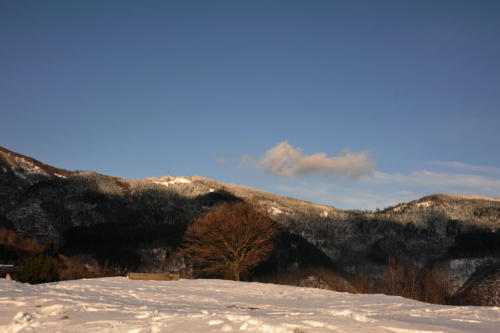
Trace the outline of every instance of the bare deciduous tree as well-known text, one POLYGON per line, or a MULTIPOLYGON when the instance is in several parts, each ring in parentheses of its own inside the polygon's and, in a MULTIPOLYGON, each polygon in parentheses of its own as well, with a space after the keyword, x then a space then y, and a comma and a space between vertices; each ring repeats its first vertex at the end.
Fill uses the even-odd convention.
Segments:
POLYGON ((268 217, 260 213, 246 203, 234 203, 232 204, 225 204, 221 207, 196 220, 187 230, 184 237, 184 246, 182 252, 187 258, 196 272, 216 276, 221 276, 239 281, 241 276, 246 274, 253 268, 268 257, 273 248, 273 237, 282 228, 268 217))
POLYGON ((392 295, 397 295, 422 301, 432 303, 443 304, 447 304, 450 298, 451 289, 450 282, 443 269, 436 265, 431 268, 420 269, 416 267, 406 268, 394 258, 390 257, 388 261, 387 270, 384 276, 384 280, 388 293, 392 295))

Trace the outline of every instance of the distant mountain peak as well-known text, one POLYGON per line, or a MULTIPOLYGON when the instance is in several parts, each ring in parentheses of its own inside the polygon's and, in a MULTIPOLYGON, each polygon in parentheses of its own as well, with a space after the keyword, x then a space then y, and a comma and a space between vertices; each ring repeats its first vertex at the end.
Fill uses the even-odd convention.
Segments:
POLYGON ((62 178, 67 177, 73 173, 69 170, 57 168, 43 163, 31 157, 23 155, 19 153, 10 150, 0 145, 0 159, 4 161, 13 171, 23 171, 27 173, 56 176, 62 178))
POLYGON ((493 198, 484 196, 468 194, 462 194, 453 193, 449 194, 436 194, 436 196, 446 199, 459 200, 483 200, 496 201, 500 201, 500 197, 497 197, 493 198))

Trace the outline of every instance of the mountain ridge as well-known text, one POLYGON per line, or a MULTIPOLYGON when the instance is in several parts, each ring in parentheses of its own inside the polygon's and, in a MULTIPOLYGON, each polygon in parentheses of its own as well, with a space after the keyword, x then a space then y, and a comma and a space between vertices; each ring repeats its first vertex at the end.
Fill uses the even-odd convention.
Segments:
MULTIPOLYGON (((101 174, 91 171, 72 171, 52 166, 44 163, 34 158, 8 149, 0 145, 0 154, 4 161, 14 168, 25 169, 34 173, 43 173, 58 177, 66 177, 76 173, 94 173, 94 174, 130 182, 139 182, 144 181, 146 182, 157 183, 153 180, 160 179, 176 179, 181 178, 191 181, 199 181, 212 182, 221 186, 229 186, 241 189, 240 193, 244 191, 276 197, 281 197, 317 206, 336 210, 337 211, 355 211, 359 209, 353 209, 343 210, 331 205, 318 204, 310 201, 281 195, 275 193, 260 190, 244 185, 230 183, 226 183, 202 176, 195 175, 193 176, 180 176, 166 175, 158 177, 152 176, 142 179, 132 179, 101 174)), ((393 209, 414 203, 419 203, 423 201, 440 199, 451 200, 483 200, 500 202, 500 197, 490 197, 472 194, 448 193, 434 193, 403 203, 383 208, 382 211, 393 209)))
POLYGON ((0 147, 0 226, 14 231, 20 235, 44 241, 51 239, 58 241, 71 253, 88 253, 103 262, 110 259, 123 269, 141 268, 148 271, 166 271, 178 268, 183 263, 174 258, 187 224, 224 202, 246 201, 286 226, 289 234, 284 235, 272 261, 276 270, 292 270, 298 267, 310 267, 309 261, 336 267, 351 274, 382 278, 389 258, 393 257, 408 267, 431 267, 436 264, 443 268, 454 281, 454 288, 458 289, 468 278, 482 269, 500 264, 500 200, 472 195, 450 194, 434 194, 376 211, 344 210, 254 189, 246 186, 225 183, 199 176, 185 177, 173 176, 151 177, 141 180, 136 180, 103 175, 90 171, 70 171, 49 166, 31 158, 0 147))

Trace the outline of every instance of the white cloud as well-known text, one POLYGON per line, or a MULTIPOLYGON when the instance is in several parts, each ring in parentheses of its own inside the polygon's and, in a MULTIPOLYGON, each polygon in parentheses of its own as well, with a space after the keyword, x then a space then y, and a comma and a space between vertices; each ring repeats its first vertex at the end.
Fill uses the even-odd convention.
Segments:
POLYGON ((252 164, 254 160, 252 156, 248 154, 245 154, 243 155, 237 159, 239 162, 239 164, 237 168, 239 169, 249 164, 252 164))
POLYGON ((341 151, 338 156, 329 156, 325 153, 304 154, 302 147, 293 147, 288 142, 284 141, 269 149, 260 159, 256 159, 248 154, 234 160, 239 162, 239 167, 248 166, 264 170, 267 174, 290 178, 299 175, 314 175, 341 176, 349 179, 358 178, 357 182, 347 182, 337 178, 333 178, 327 181, 321 178, 308 178, 306 184, 299 178, 287 180, 287 184, 276 184, 272 187, 284 194, 318 203, 326 204, 345 209, 369 209, 382 208, 401 202, 405 202, 417 199, 423 196, 436 193, 455 193, 485 196, 493 198, 500 197, 500 168, 476 165, 471 165, 460 162, 445 161, 429 162, 435 167, 441 167, 436 170, 417 170, 404 173, 375 171, 375 164, 367 152, 353 152, 346 150, 341 151))
POLYGON ((328 186, 315 186, 300 184, 291 185, 289 184, 279 184, 274 186, 275 189, 292 197, 296 198, 300 198, 304 200, 308 200, 316 203, 325 204, 333 200, 332 194, 328 186))
POLYGON ((306 175, 311 174, 333 176, 343 176, 347 178, 356 178, 360 176, 374 171, 375 167, 374 161, 370 159, 367 152, 351 152, 348 150, 342 150, 339 156, 329 157, 324 153, 317 153, 310 155, 305 155, 300 147, 293 148, 291 145, 284 141, 269 149, 261 159, 256 163, 257 167, 263 169, 268 174, 286 177, 291 177, 297 175, 306 175))
POLYGON ((251 165, 252 164, 254 160, 252 156, 247 154, 243 154, 245 155, 238 157, 227 158, 223 156, 216 157, 215 159, 218 163, 222 164, 233 163, 238 163, 238 165, 235 169, 239 169, 247 165, 251 165))
POLYGON ((474 165, 467 164, 462 162, 454 161, 435 161, 437 162, 433 162, 433 164, 438 166, 462 170, 473 171, 487 173, 496 174, 500 174, 500 168, 490 166, 474 165))
POLYGON ((280 184, 275 186, 275 190, 291 197, 295 197, 321 204, 331 205, 337 208, 344 209, 369 209, 373 210, 377 208, 383 208, 394 205, 401 202, 406 202, 417 199, 423 195, 416 192, 405 190, 396 191, 386 190, 379 191, 371 189, 351 189, 342 187, 323 185, 316 186, 308 184, 298 184, 294 185, 280 184))
POLYGON ((215 158, 217 162, 221 164, 225 164, 227 161, 227 159, 225 157, 221 156, 215 158))
POLYGON ((363 178, 367 181, 380 184, 390 184, 399 183, 415 185, 421 185, 426 186, 432 189, 440 188, 445 190, 452 188, 473 190, 476 193, 489 193, 493 195, 498 195, 500 192, 500 180, 495 178, 469 174, 436 172, 424 170, 419 170, 409 174, 393 173, 387 173, 376 171, 370 176, 363 178))
POLYGON ((461 173, 451 173, 421 170, 408 173, 389 173, 376 171, 369 175, 363 175, 356 183, 346 182, 340 182, 329 184, 324 182, 304 183, 296 183, 274 186, 278 191, 293 197, 297 197, 317 203, 327 204, 344 209, 369 209, 382 208, 402 202, 406 202, 417 199, 426 195, 438 193, 454 193, 485 196, 493 198, 500 197, 500 179, 493 177, 488 177, 480 175, 461 173))

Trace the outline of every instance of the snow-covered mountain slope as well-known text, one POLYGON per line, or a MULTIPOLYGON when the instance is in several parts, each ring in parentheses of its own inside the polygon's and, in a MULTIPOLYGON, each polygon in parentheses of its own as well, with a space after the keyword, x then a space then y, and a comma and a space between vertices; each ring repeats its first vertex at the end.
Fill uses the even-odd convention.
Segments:
POLYGON ((465 307, 432 305, 398 297, 379 295, 364 295, 334 292, 317 289, 293 287, 269 284, 213 280, 145 281, 134 281, 121 277, 114 277, 35 285, 22 284, 0 279, 0 331, 5 332, 159 332, 286 332, 294 333, 321 332, 497 332, 500 325, 500 307, 465 307))
MULTIPOLYGON (((298 242, 279 241, 272 259, 274 271, 315 267, 311 262, 325 264, 324 260, 313 259, 327 256, 329 267, 335 266, 340 270, 356 276, 362 275, 380 280, 386 270, 388 260, 391 256, 407 267, 429 268, 438 264, 451 280, 454 293, 474 274, 490 267, 500 267, 500 200, 480 196, 439 194, 429 196, 374 212, 338 209, 261 191, 243 186, 225 183, 198 176, 189 177, 167 176, 134 180, 97 174, 90 171, 71 171, 55 168, 29 157, 0 147, 0 227, 13 231, 20 236, 43 242, 53 239, 63 246, 63 253, 69 255, 87 254, 102 263, 106 261, 116 263, 116 272, 137 271, 161 272, 179 269, 176 251, 181 242, 185 228, 197 218, 225 202, 246 201, 287 227, 287 237, 299 240, 305 246, 297 247, 298 242), (306 245, 315 251, 309 252, 303 251, 306 245)), ((477 305, 491 303, 473 303, 477 305)))

